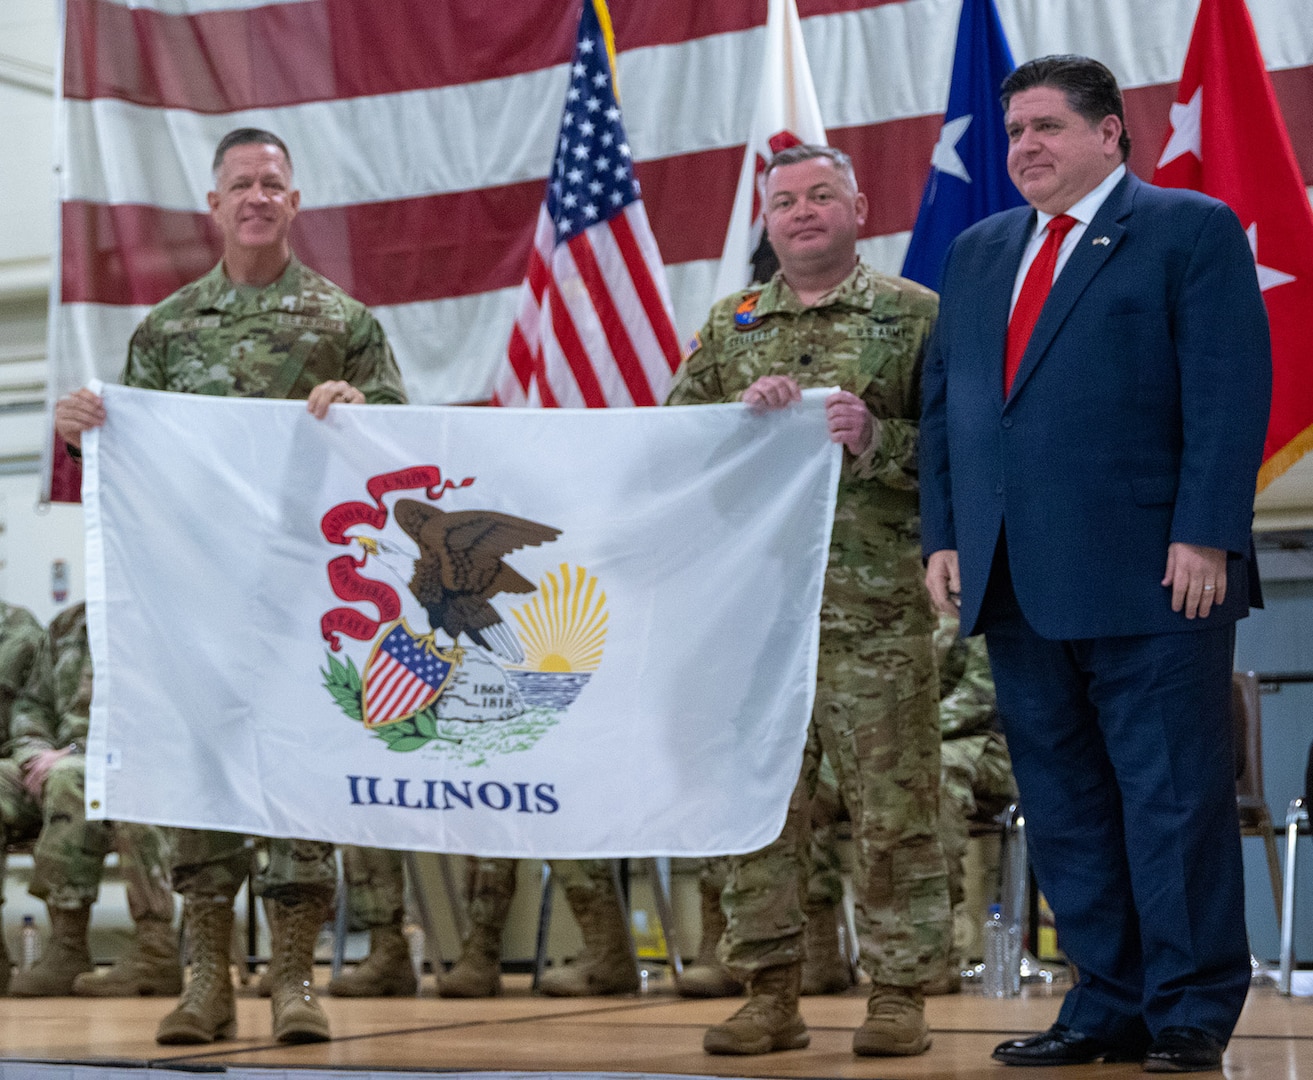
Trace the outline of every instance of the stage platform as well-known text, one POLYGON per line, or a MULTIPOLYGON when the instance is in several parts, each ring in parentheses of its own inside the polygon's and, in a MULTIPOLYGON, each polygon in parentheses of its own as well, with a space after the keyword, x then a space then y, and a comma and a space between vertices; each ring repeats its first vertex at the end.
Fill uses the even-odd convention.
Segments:
MULTIPOLYGON (((323 1000, 334 1030, 332 1042, 282 1047, 270 1038, 269 1005, 250 989, 240 990, 238 1038, 204 1047, 160 1047, 152 1041, 157 1022, 172 1006, 171 1000, 3 999, 0 1003, 0 1080, 59 1078, 63 1080, 143 1080, 191 1071, 218 1072, 232 1076, 310 1078, 456 1074, 578 1078, 582 1076, 813 1078, 939 1078, 943 1080, 1026 1080, 1139 1077, 1137 1065, 1098 1065, 1058 1069, 1007 1070, 989 1060, 990 1051, 1001 1039, 1045 1028, 1056 1016, 1060 995, 1029 988, 1021 999, 987 1000, 972 992, 929 999, 927 1009, 935 1040, 929 1053, 915 1059, 859 1059, 851 1054, 851 1032, 863 1018, 865 995, 861 988, 836 996, 804 999, 803 1011, 813 1037, 809 1049, 752 1057, 711 1057, 701 1051, 702 1030, 736 1010, 735 1000, 687 1001, 675 996, 667 980, 653 979, 648 993, 620 998, 552 999, 531 994, 527 976, 509 976, 504 996, 491 1000, 445 1001, 432 996, 432 977, 425 979, 426 996, 405 999, 323 1000)), ((1280 998, 1273 989, 1255 987, 1227 1054, 1225 1073, 1231 1080, 1313 1080, 1313 998, 1280 998)))

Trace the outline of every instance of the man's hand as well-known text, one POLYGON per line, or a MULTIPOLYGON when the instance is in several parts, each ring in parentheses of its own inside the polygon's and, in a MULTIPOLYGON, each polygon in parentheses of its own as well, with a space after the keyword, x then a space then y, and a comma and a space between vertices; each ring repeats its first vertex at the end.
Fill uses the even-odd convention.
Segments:
POLYGON ((88 389, 83 387, 59 399, 55 404, 54 421, 56 432, 64 442, 80 449, 82 433, 91 428, 102 426, 107 418, 102 398, 88 389))
POLYGON ((1224 550, 1178 542, 1169 544, 1165 576, 1160 585, 1172 588, 1172 611, 1179 612, 1183 610, 1187 619, 1206 618, 1213 607, 1224 602, 1227 586, 1226 570, 1227 556, 1224 550))
POLYGON ((331 380, 314 387, 307 400, 307 410, 318 419, 324 419, 327 415, 330 406, 335 403, 350 404, 365 404, 364 393, 344 380, 331 380))
POLYGON ((22 765, 22 786, 34 800, 40 801, 46 780, 51 770, 58 761, 72 752, 71 746, 58 749, 43 749, 22 765))
POLYGON ((751 408, 758 411, 780 409, 801 400, 801 391, 798 385, 791 377, 783 375, 767 375, 758 379, 745 390, 742 396, 742 401, 751 408))
POLYGON ((961 586, 958 554, 956 550, 947 549, 934 552, 928 557, 925 582, 935 608, 944 613, 955 617, 959 615, 961 586))
POLYGON ((867 451, 875 440, 877 428, 877 421, 864 402, 857 396, 847 391, 840 390, 826 398, 826 418, 831 441, 843 444, 853 456, 859 456, 867 451))

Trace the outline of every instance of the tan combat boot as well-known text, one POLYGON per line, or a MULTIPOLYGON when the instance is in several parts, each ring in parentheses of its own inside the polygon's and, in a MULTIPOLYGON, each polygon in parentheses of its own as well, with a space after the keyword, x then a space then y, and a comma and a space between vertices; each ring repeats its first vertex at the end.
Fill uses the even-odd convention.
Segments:
POLYGON ((851 965, 841 951, 838 930, 838 905, 826 902, 808 904, 806 910, 806 924, 804 934, 804 958, 802 969, 801 993, 806 996, 840 993, 855 985, 851 965))
POLYGON ((320 931, 331 914, 331 898, 320 895, 306 895, 291 903, 278 898, 269 904, 271 940, 271 957, 269 967, 274 1038, 281 1043, 302 1043, 326 1041, 331 1038, 328 1019, 316 998, 313 987, 314 947, 320 931))
POLYGON ((72 991, 74 995, 92 997, 177 996, 182 992, 181 965, 175 936, 171 924, 160 919, 143 919, 136 924, 134 937, 126 950, 112 967, 103 972, 89 972, 78 975, 73 982, 72 991))
POLYGON ((438 978, 437 995, 444 998, 481 998, 497 996, 502 992, 500 969, 502 945, 502 929, 474 924, 463 946, 460 957, 447 972, 438 978))
POLYGON ((917 988, 874 984, 868 1000, 867 1018, 854 1034, 853 1051, 860 1056, 908 1056, 921 1054, 929 1048, 931 1040, 924 1012, 924 997, 917 988))
POLYGON ((480 859, 471 863, 470 906, 471 929, 463 945, 461 955, 453 966, 437 979, 437 994, 444 998, 482 998, 500 995, 502 989, 500 977, 503 933, 516 887, 516 862, 509 859, 480 859))
POLYGON ((566 896, 583 937, 583 947, 578 957, 571 963, 543 974, 538 989, 545 995, 570 997, 612 995, 637 992, 639 984, 632 941, 619 899, 614 890, 579 887, 566 887, 566 896))
POLYGON ((222 897, 187 898, 184 904, 184 922, 191 959, 189 979, 176 1008, 162 1020, 156 1034, 156 1042, 166 1045, 185 1045, 202 1044, 233 1037, 236 1032, 235 998, 230 971, 230 944, 234 918, 231 898, 222 897))
POLYGON ((47 905, 51 926, 51 937, 39 960, 31 969, 13 974, 8 993, 14 997, 67 996, 71 994, 75 978, 80 974, 93 970, 87 938, 90 908, 89 904, 74 909, 62 909, 47 905))
POLYGON ((341 973, 329 982, 328 991, 332 996, 357 998, 362 997, 415 997, 418 991, 418 981, 406 939, 399 925, 391 925, 370 930, 370 946, 368 955, 350 970, 341 973))
POLYGON ((709 1028, 704 1035, 704 1051, 713 1054, 753 1055, 781 1050, 800 1049, 809 1045, 810 1036, 798 1009, 801 974, 801 963, 795 963, 767 968, 750 977, 748 984, 749 999, 741 1009, 726 1022, 709 1028))
POLYGON ((677 981, 677 991, 682 996, 693 998, 712 998, 736 996, 742 993, 743 987, 717 959, 716 948, 726 926, 726 919, 720 904, 720 890, 706 882, 700 882, 701 918, 701 939, 694 963, 684 968, 677 981))

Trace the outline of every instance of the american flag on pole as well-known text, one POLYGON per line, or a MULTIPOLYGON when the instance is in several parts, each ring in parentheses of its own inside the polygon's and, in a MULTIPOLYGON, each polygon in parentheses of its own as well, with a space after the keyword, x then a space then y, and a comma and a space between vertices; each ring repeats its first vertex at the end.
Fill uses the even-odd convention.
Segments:
POLYGON ((440 653, 432 638, 416 635, 403 620, 398 620, 369 656, 363 675, 363 721, 366 727, 373 728, 400 721, 420 712, 437 698, 452 671, 453 662, 440 653))
POLYGON ((494 393, 495 404, 558 407, 643 406, 662 402, 681 359, 663 267, 642 201, 615 88, 614 45, 605 0, 585 0, 570 72, 570 81, 545 199, 540 209, 527 273, 503 371, 494 393))

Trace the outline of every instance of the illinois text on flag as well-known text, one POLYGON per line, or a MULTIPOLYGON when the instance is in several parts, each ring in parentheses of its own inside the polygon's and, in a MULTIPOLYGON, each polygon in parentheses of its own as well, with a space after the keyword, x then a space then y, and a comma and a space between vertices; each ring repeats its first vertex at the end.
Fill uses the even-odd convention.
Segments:
POLYGON ((822 392, 779 414, 756 415, 739 405, 623 410, 500 410, 390 406, 334 408, 321 423, 300 404, 161 393, 106 386, 108 424, 85 442, 89 630, 96 672, 86 786, 93 813, 117 819, 422 850, 564 857, 735 852, 758 848, 778 834, 798 771, 813 697, 820 601, 841 453, 827 438, 822 392))

